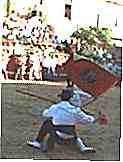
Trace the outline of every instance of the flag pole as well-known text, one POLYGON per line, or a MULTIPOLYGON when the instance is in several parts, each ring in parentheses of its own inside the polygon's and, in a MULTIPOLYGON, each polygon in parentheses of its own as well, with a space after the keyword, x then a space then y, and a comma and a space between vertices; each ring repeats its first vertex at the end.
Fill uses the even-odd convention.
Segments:
MULTIPOLYGON (((22 89, 17 89, 16 92, 26 95, 28 95, 34 97, 38 99, 43 100, 52 104, 56 103, 55 99, 51 99, 51 98, 44 96, 46 97, 42 96, 39 96, 35 94, 28 90, 28 93, 26 89, 26 91, 20 90, 22 89)), ((81 108, 83 111, 83 108, 93 102, 97 99, 97 97, 93 97, 90 101, 86 102, 84 105, 83 104, 81 108)), ((24 90, 25 90, 25 89, 24 88, 24 90)))
MULTIPOLYGON (((19 93, 33 97, 39 99, 39 100, 43 100, 50 103, 51 104, 55 104, 56 102, 56 100, 54 99, 48 98, 50 97, 43 96, 39 96, 35 94, 30 91, 26 92, 28 91, 24 91, 20 89, 17 89, 16 92, 19 93)), ((80 109, 85 113, 89 115, 96 115, 90 112, 85 110, 84 107, 90 104, 91 103, 93 103, 97 98, 98 97, 93 97, 93 99, 81 106, 80 109)), ((103 113, 100 111, 99 110, 98 115, 101 115, 103 113)))
POLYGON ((92 99, 87 102, 86 103, 82 105, 82 108, 90 104, 91 103, 93 103, 96 99, 97 101, 97 97, 92 97, 92 99))
POLYGON ((6 11, 8 17, 10 10, 10 0, 7 0, 6 4, 7 2, 6 7, 6 11))
POLYGON ((97 14, 97 28, 99 28, 99 24, 100 16, 101 15, 97 14))

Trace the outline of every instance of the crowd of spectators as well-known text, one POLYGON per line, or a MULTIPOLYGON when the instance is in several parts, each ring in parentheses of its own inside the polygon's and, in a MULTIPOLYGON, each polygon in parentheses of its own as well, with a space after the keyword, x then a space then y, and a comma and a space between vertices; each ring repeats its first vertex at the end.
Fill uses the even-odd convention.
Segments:
MULTIPOLYGON (((69 43, 65 40, 62 42, 52 26, 48 24, 44 21, 42 19, 41 13, 34 10, 25 15, 22 15, 13 11, 9 15, 5 17, 3 21, 2 42, 2 61, 0 66, 2 73, 0 78, 4 79, 25 80, 53 80, 57 78, 59 74, 57 71, 57 65, 62 65, 68 59, 71 54, 76 53, 77 44, 72 39, 69 43), (60 46, 64 44, 64 47, 60 46)), ((102 61, 98 63, 102 66, 107 70, 112 71, 121 75, 121 67, 115 64, 112 58, 106 58, 105 60, 101 59, 102 61)))
POLYGON ((42 21, 41 13, 37 13, 38 12, 34 10, 27 14, 29 15, 19 15, 21 14, 14 12, 16 11, 12 11, 10 15, 5 17, 3 21, 3 25, 2 48, 2 62, 1 66, 2 70, 2 75, 1 77, 5 79, 12 79, 33 80, 44 80, 49 78, 54 79, 52 78, 56 76, 56 67, 57 65, 61 65, 65 62, 68 57, 65 53, 64 48, 59 44, 61 43, 58 39, 58 37, 54 29, 51 25, 49 25, 44 21, 42 21))

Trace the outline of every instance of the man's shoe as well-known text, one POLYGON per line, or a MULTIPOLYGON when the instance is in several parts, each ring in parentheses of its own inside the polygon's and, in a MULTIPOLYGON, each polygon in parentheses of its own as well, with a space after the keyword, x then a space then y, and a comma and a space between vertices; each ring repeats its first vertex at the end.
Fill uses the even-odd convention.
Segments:
POLYGON ((34 141, 27 141, 27 144, 30 146, 40 149, 41 147, 40 141, 39 143, 37 140, 32 140, 34 141))
POLYGON ((31 141, 27 141, 27 143, 28 145, 36 148, 41 149, 42 152, 47 152, 48 149, 47 144, 47 143, 43 141, 39 142, 37 140, 33 140, 31 141))
POLYGON ((93 147, 89 147, 82 142, 84 141, 80 140, 82 139, 78 137, 76 140, 76 143, 81 153, 88 152, 96 152, 96 151, 93 147))
POLYGON ((95 153, 96 151, 97 150, 92 147, 87 147, 85 146, 84 148, 80 148, 80 152, 83 153, 89 152, 88 153, 90 152, 95 153))

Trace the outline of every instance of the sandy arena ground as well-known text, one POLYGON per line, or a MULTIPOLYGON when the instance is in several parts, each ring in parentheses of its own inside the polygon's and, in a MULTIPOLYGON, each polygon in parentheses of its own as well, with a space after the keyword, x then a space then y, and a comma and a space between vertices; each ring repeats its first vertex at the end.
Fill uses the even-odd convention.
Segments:
POLYGON ((1 139, 2 147, 2 153, 1 158, 22 159, 65 159, 82 159, 99 160, 97 161, 103 160, 107 161, 108 160, 115 160, 115 161, 120 159, 120 127, 120 116, 121 118, 120 109, 120 87, 116 87, 110 90, 101 97, 99 97, 96 101, 92 103, 87 106, 87 110, 88 110, 97 115, 100 110, 106 114, 110 117, 110 121, 108 125, 104 126, 100 126, 98 123, 84 126, 82 125, 77 126, 77 130, 79 135, 90 145, 94 146, 97 150, 96 153, 91 153, 81 154, 74 146, 72 147, 61 145, 56 145, 55 149, 50 152, 46 153, 41 153, 41 151, 37 149, 29 147, 26 143, 27 140, 36 137, 38 131, 43 120, 40 115, 43 110, 52 104, 48 101, 47 101, 36 98, 32 96, 22 94, 17 92, 16 89, 30 91, 37 95, 47 97, 51 99, 58 99, 57 95, 65 85, 64 84, 55 86, 57 85, 27 84, 12 84, 2 83, 2 101, 1 105, 2 111, 2 141, 1 139))

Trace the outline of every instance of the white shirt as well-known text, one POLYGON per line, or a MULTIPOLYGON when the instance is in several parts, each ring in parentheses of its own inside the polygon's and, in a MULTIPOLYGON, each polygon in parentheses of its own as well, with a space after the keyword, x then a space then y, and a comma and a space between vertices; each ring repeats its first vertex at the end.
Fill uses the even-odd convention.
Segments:
POLYGON ((51 58, 49 57, 47 57, 43 59, 42 64, 43 67, 50 68, 51 67, 50 63, 51 65, 51 58))
POLYGON ((83 111, 81 111, 80 107, 76 107, 72 105, 67 101, 61 101, 58 103, 53 105, 47 109, 43 112, 43 116, 47 117, 51 117, 53 118, 52 120, 54 125, 73 125, 81 123, 84 124, 89 123, 93 123, 95 119, 93 116, 85 114, 83 111))

